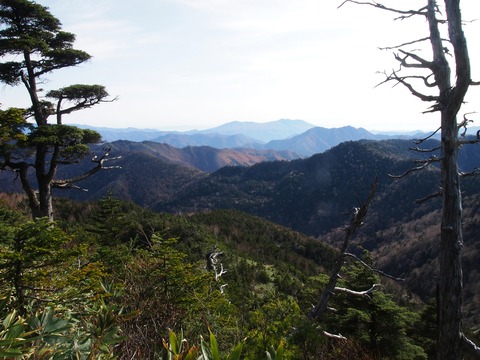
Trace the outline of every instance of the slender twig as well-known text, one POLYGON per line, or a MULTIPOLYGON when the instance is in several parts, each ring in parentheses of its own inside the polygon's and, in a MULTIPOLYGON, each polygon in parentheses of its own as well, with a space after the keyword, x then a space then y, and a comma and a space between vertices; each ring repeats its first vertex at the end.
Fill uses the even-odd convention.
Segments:
POLYGON ((427 149, 423 149, 418 147, 410 147, 409 150, 421 153, 428 153, 437 151, 441 149, 441 146, 436 147, 427 149))
POLYGON ((416 144, 420 144, 431 138, 441 130, 441 127, 438 127, 437 129, 428 136, 424 138, 421 139, 417 139, 413 142, 416 144))
POLYGON ((440 189, 439 191, 428 195, 425 197, 415 200, 415 204, 421 204, 425 202, 434 198, 441 197, 442 195, 442 190, 440 189))
POLYGON ((418 163, 422 163, 419 166, 408 169, 407 171, 400 175, 396 175, 388 174, 389 177, 395 179, 400 179, 405 177, 410 174, 410 173, 419 171, 424 169, 429 165, 433 163, 441 161, 441 158, 435 157, 437 156, 432 156, 432 157, 426 160, 417 160, 414 162, 418 163))
POLYGON ((355 255, 351 253, 345 253, 345 255, 351 257, 368 269, 373 272, 375 272, 385 277, 392 279, 396 281, 401 282, 406 281, 404 280, 406 279, 402 278, 395 277, 380 270, 372 267, 355 255))

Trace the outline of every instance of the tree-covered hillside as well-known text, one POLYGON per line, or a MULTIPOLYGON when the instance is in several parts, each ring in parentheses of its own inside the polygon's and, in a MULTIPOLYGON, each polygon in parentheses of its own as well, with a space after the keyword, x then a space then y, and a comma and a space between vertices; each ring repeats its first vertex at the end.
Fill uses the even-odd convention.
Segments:
MULTIPOLYGON (((236 211, 215 210, 186 215, 158 214, 108 196, 97 203, 75 203, 68 200, 57 200, 58 223, 46 226, 39 220, 31 221, 23 214, 17 200, 6 196, 0 208, 2 233, 1 241, 0 274, 3 279, 0 290, 4 299, 0 307, 3 326, 0 330, 0 354, 23 354, 25 358, 47 354, 45 358, 75 358, 168 359, 168 350, 182 352, 174 344, 173 332, 190 340, 182 346, 185 352, 179 359, 186 359, 186 350, 200 352, 201 336, 208 340, 210 330, 215 336, 214 342, 206 340, 201 346, 212 353, 218 347, 223 360, 240 343, 242 359, 264 359, 266 352, 287 359, 374 359, 380 356, 392 359, 425 359, 432 354, 432 334, 422 330, 436 326, 430 317, 431 309, 398 292, 389 294, 381 289, 370 296, 361 298, 340 293, 330 304, 338 310, 313 323, 306 315, 322 290, 335 257, 335 251, 317 240, 251 215, 236 211), (323 331, 342 334, 347 340, 331 340, 323 331), (25 338, 21 341, 11 336, 14 332, 25 338)), ((379 277, 358 263, 348 262, 339 285, 358 290, 381 281, 379 277)), ((362 259, 372 265, 372 260, 366 252, 362 259)))
MULTIPOLYGON (((308 158, 286 162, 267 162, 248 167, 225 167, 206 177, 191 183, 176 194, 170 201, 160 202, 153 207, 157 210, 174 212, 218 208, 234 208, 266 218, 272 221, 305 233, 317 236, 343 224, 341 214, 360 202, 366 195, 370 185, 375 178, 379 178, 379 186, 372 210, 376 220, 371 222, 374 226, 381 228, 397 221, 406 221, 437 208, 438 203, 428 203, 420 207, 415 207, 415 200, 425 197, 438 189, 438 168, 432 165, 426 172, 416 173, 399 181, 393 180, 388 174, 402 174, 414 165, 413 160, 419 155, 425 157, 430 155, 413 153, 407 149, 413 144, 408 141, 393 140, 389 141, 364 141, 343 143, 328 151, 308 158)), ((459 166, 465 171, 470 171, 478 160, 478 153, 470 153, 459 166)), ((477 180, 466 179, 464 188, 467 193, 472 193, 479 189, 477 180)))

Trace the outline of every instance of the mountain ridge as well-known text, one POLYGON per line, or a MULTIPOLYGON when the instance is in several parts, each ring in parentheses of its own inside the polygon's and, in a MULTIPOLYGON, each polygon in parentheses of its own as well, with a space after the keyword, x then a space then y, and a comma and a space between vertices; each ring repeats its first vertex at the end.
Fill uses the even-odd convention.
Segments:
POLYGON ((120 129, 92 128, 99 132, 106 141, 128 140, 133 141, 153 141, 167 144, 180 148, 191 146, 208 146, 220 149, 233 149, 244 148, 262 150, 288 151, 296 153, 304 158, 324 151, 343 142, 362 139, 379 140, 399 138, 407 139, 423 137, 422 133, 388 135, 372 133, 363 128, 355 128, 351 126, 345 126, 337 128, 329 128, 319 127, 300 120, 282 119, 266 123, 246 122, 231 122, 212 128, 204 130, 193 130, 182 132, 175 131, 171 132, 165 131, 130 129, 120 129))

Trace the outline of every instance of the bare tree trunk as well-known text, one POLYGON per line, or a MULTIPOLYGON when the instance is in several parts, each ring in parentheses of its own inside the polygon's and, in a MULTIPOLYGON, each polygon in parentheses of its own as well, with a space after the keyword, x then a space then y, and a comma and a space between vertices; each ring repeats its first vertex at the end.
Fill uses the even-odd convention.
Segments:
POLYGON ((56 164, 53 164, 54 159, 50 160, 50 169, 47 173, 47 163, 48 145, 37 145, 36 150, 35 167, 38 189, 37 197, 38 201, 38 207, 32 213, 33 218, 47 217, 50 221, 54 220, 53 210, 52 189, 52 180, 56 170, 56 164))
POLYGON ((337 281, 340 276, 339 274, 345 262, 345 258, 350 255, 347 252, 352 237, 358 228, 362 226, 369 207, 373 199, 377 185, 377 180, 376 178, 373 184, 372 184, 368 198, 360 208, 354 208, 354 212, 349 225, 344 228, 345 236, 339 256, 336 260, 330 276, 329 281, 324 289, 320 298, 317 303, 308 314, 309 318, 314 319, 318 318, 324 313, 327 308, 328 303, 336 288, 337 281))
POLYGON ((393 81, 406 87, 411 93, 422 101, 434 103, 427 112, 439 112, 441 116, 441 194, 443 198, 439 257, 438 308, 439 333, 437 339, 437 360, 462 360, 462 350, 480 359, 480 349, 462 334, 462 292, 463 288, 462 269, 462 256, 463 238, 461 226, 462 216, 462 204, 460 184, 460 176, 458 170, 458 150, 462 143, 458 138, 458 129, 457 118, 470 84, 480 85, 480 82, 472 82, 467 43, 462 28, 462 18, 460 8, 460 0, 444 0, 445 12, 441 11, 437 0, 427 0, 427 6, 416 10, 404 10, 391 8, 375 1, 355 0, 346 0, 341 4, 350 3, 366 5, 399 14, 401 20, 416 16, 423 16, 427 18, 430 36, 389 48, 398 49, 399 53, 395 54, 395 58, 400 64, 400 69, 387 76, 385 82, 393 81), (433 60, 421 57, 418 52, 404 50, 409 44, 424 42, 428 38, 432 49, 433 60), (437 87, 438 95, 432 95, 417 90, 413 83, 414 79, 423 79, 427 88, 437 87), (417 69, 428 72, 428 76, 417 75, 399 76, 401 71, 408 68, 417 69), (440 24, 448 27, 448 39, 440 31, 440 24), (447 56, 455 67, 451 69, 447 56), (434 82, 430 81, 433 74, 434 82))
POLYGON ((441 225, 441 239, 439 259, 440 266, 438 304, 439 330, 437 347, 438 359, 450 360, 461 359, 462 355, 460 348, 461 344, 462 298, 463 281, 462 276, 462 258, 461 254, 463 243, 461 224, 462 206, 457 165, 456 126, 455 118, 451 119, 445 119, 445 131, 442 131, 442 144, 443 154, 442 169, 443 177, 442 181, 443 187, 443 209, 441 225))
MULTIPOLYGON (((470 67, 468 51, 462 28, 460 8, 460 0, 445 0, 446 11, 450 41, 453 46, 456 66, 456 82, 454 87, 450 87, 449 80, 446 79, 445 88, 440 87, 441 93, 441 100, 439 104, 441 108, 442 174, 443 206, 442 214, 439 262, 440 266, 438 303, 439 329, 437 348, 437 360, 462 360, 462 303, 463 299, 462 256, 463 238, 461 225, 462 217, 462 204, 458 166, 458 135, 457 114, 460 109, 471 81, 470 76, 470 67)), ((433 0, 430 0, 431 6, 435 5, 433 0)))

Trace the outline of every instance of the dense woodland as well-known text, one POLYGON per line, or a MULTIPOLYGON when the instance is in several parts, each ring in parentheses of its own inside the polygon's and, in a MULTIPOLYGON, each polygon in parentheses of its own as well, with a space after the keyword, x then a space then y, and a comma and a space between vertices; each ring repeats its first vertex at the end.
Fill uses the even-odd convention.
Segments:
MULTIPOLYGON (((433 358, 435 319, 433 302, 423 302, 402 286, 384 280, 356 262, 348 262, 340 282, 343 286, 359 290, 381 282, 383 286, 367 298, 338 293, 330 305, 337 309, 318 322, 311 322, 306 315, 319 296, 337 251, 319 241, 257 217, 230 210, 214 210, 182 215, 160 214, 108 196, 96 203, 78 203, 63 199, 56 202, 58 218, 55 228, 42 220, 31 221, 22 209, 20 197, 4 196, 1 209, 2 245, 1 259, 2 293, 12 297, 2 307, 3 328, 0 349, 4 353, 57 354, 55 358, 65 358, 73 354, 91 354, 124 358, 168 358, 163 341, 169 342, 169 329, 189 340, 189 346, 200 345, 200 335, 208 341, 210 331, 214 334, 223 359, 239 344, 243 344, 242 359, 263 359, 267 350, 283 348, 287 359, 422 359, 433 358), (323 330, 344 335, 348 340, 332 340, 322 334, 323 330), (209 265, 208 255, 219 252, 216 268, 209 265), (11 333, 24 340, 15 342, 11 333)), ((375 262, 371 254, 359 246, 356 250, 369 265, 375 262)))

